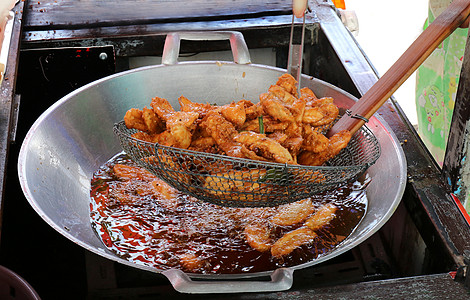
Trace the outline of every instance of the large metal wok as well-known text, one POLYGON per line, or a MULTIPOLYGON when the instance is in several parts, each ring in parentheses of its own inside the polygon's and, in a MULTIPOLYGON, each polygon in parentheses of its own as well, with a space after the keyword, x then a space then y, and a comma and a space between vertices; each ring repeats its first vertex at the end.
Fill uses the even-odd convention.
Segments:
MULTIPOLYGON (((25 138, 19 156, 18 167, 19 179, 25 195, 31 205, 46 222, 61 234, 77 244, 94 253, 114 261, 137 268, 165 274, 178 291, 192 293, 211 293, 285 290, 291 288, 294 270, 309 267, 325 261, 349 250, 364 241, 379 229, 393 214, 401 199, 406 181, 406 162, 398 140, 385 122, 378 117, 372 117, 367 125, 380 142, 382 153, 378 161, 366 172, 373 179, 367 187, 368 204, 367 213, 355 231, 335 250, 319 258, 293 267, 252 274, 218 275, 204 275, 186 274, 178 270, 164 270, 135 264, 119 257, 107 249, 92 229, 90 222, 90 180, 93 174, 102 164, 122 150, 113 132, 113 124, 120 121, 129 108, 146 106, 153 96, 168 98, 176 108, 179 95, 224 104, 244 98, 256 100, 285 70, 261 65, 249 64, 249 55, 243 43, 239 44, 237 34, 230 36, 235 60, 239 62, 199 62, 177 63, 175 59, 168 61, 168 55, 163 61, 170 64, 139 68, 104 78, 80 88, 61 99, 44 112, 34 124, 25 138), (272 281, 236 281, 240 278, 265 276, 271 275, 272 281), (190 277, 208 279, 205 281, 192 281, 190 277), (224 279, 224 281, 215 281, 211 279, 224 279)), ((302 86, 308 86, 319 96, 332 96, 339 107, 348 108, 357 100, 349 94, 327 83, 307 76, 302 76, 302 86)))

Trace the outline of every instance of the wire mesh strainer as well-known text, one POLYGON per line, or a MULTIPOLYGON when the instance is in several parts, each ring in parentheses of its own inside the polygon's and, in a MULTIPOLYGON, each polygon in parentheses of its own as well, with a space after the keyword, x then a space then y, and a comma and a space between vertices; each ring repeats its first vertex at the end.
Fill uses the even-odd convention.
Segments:
POLYGON ((258 207, 275 206, 297 201, 334 188, 353 179, 362 173, 377 160, 380 155, 380 145, 372 132, 365 125, 353 136, 347 147, 336 156, 328 161, 326 166, 317 167, 300 165, 293 165, 256 161, 194 151, 160 145, 136 139, 131 136, 136 130, 127 128, 123 120, 114 126, 114 131, 118 138, 123 149, 135 162, 180 191, 204 201, 222 206, 233 207, 258 207))

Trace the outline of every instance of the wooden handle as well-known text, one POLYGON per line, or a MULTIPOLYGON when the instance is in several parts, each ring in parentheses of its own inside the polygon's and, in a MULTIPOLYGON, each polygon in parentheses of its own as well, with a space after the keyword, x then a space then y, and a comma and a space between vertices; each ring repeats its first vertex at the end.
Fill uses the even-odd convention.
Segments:
POLYGON ((380 108, 401 85, 424 61, 434 50, 443 41, 457 28, 464 22, 470 13, 470 0, 454 0, 443 13, 440 14, 420 35, 402 55, 378 81, 363 95, 361 99, 350 108, 350 114, 343 116, 330 130, 326 135, 329 137, 342 130, 349 130, 353 135, 366 121, 353 116, 361 116, 368 119, 380 108))

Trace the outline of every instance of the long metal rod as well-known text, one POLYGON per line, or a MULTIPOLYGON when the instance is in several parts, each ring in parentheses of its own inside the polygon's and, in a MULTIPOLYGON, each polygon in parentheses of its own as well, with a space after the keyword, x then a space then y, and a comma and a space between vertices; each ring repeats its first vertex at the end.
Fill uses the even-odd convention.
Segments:
POLYGON ((295 15, 292 16, 291 32, 290 37, 289 47, 288 62, 287 70, 289 74, 290 74, 298 81, 298 86, 297 91, 300 96, 301 77, 302 69, 303 53, 305 36, 305 20, 306 18, 304 13, 303 18, 301 36, 301 40, 300 44, 294 44, 295 19, 295 15))

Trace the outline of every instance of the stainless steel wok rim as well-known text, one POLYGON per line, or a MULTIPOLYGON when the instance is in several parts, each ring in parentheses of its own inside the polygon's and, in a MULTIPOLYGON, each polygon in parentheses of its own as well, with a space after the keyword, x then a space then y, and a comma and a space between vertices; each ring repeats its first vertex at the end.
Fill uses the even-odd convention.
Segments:
MULTIPOLYGON (((93 247, 82 241, 65 229, 58 225, 48 216, 41 209, 36 203, 32 192, 27 185, 25 176, 26 172, 26 153, 25 149, 40 124, 61 105, 91 87, 97 86, 106 81, 129 74, 150 69, 163 68, 183 68, 188 65, 207 65, 216 66, 221 68, 228 67, 234 67, 238 68, 242 66, 247 68, 247 70, 253 68, 265 70, 270 70, 281 73, 286 73, 285 69, 262 65, 251 64, 241 65, 231 62, 208 61, 198 62, 184 62, 173 65, 157 65, 141 67, 111 75, 100 79, 83 86, 66 95, 57 101, 41 114, 31 127, 24 140, 21 147, 17 164, 19 180, 24 194, 29 203, 42 219, 58 232, 73 242, 87 250, 111 260, 133 267, 153 272, 160 273, 166 270, 134 263, 121 258, 114 254, 103 245, 102 249, 93 247)), ((406 163, 403 151, 397 138, 388 125, 380 116, 374 116, 386 130, 393 141, 395 150, 398 154, 400 160, 397 162, 400 166, 399 190, 392 201, 385 218, 383 218, 368 231, 359 238, 356 238, 353 243, 348 243, 348 239, 345 240, 342 247, 323 256, 305 263, 287 268, 293 270, 305 268, 322 262, 337 256, 357 246, 381 228, 386 223, 398 206, 405 189, 406 179, 406 163)), ((188 274, 191 278, 220 279, 254 278, 256 277, 269 276, 274 270, 269 271, 241 274, 188 274)), ((303 81, 315 81, 321 83, 334 89, 339 89, 333 85, 316 78, 302 74, 303 81)), ((341 89, 341 93, 348 97, 357 101, 357 98, 341 89)))

